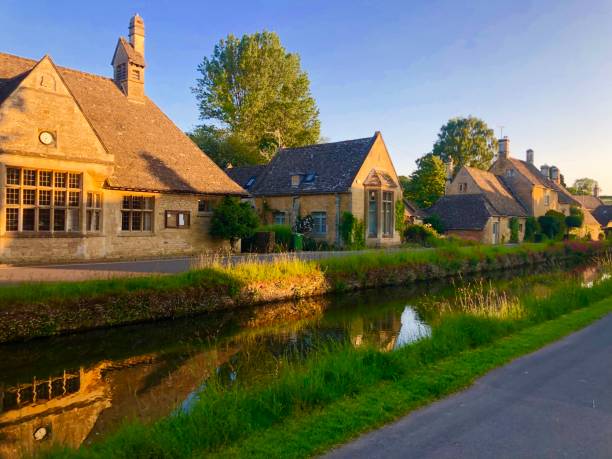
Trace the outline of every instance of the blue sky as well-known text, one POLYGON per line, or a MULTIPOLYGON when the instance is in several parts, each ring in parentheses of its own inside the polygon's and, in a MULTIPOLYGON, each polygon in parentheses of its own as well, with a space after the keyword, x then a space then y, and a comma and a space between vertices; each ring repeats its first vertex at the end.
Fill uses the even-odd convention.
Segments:
POLYGON ((414 159, 430 150, 441 125, 450 117, 471 114, 482 118, 498 132, 500 125, 511 139, 512 154, 523 159, 526 148, 534 148, 537 164, 557 164, 569 183, 582 175, 596 178, 607 193, 612 194, 612 40, 612 0, 571 1, 408 1, 260 0, 223 2, 141 1, 70 2, 66 1, 43 2, 0 0, 0 51, 38 59, 48 52, 57 64, 111 76, 110 61, 118 35, 127 35, 128 20, 135 11, 142 15, 146 24, 147 93, 185 131, 199 122, 196 104, 190 89, 197 77, 196 68, 203 56, 209 55, 218 39, 230 33, 237 35, 266 29, 278 32, 286 48, 301 55, 303 68, 309 73, 313 92, 319 106, 323 135, 333 141, 367 136, 381 130, 400 174, 409 174, 414 168, 414 159))

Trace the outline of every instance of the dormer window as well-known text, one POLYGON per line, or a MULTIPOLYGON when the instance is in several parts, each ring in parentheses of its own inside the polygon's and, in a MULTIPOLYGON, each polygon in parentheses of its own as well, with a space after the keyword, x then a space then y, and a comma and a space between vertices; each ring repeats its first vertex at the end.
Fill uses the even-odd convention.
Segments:
POLYGON ((468 184, 466 183, 460 183, 459 186, 459 191, 464 193, 467 192, 468 186, 468 184))
POLYGON ((314 173, 308 173, 305 177, 303 181, 305 183, 310 184, 314 183, 314 182, 316 178, 316 174, 314 173))
POLYGON ((515 175, 515 170, 513 169, 509 169, 506 173, 507 177, 514 177, 515 175))
POLYGON ((291 185, 292 187, 296 187, 299 186, 300 182, 301 176, 296 174, 291 176, 291 185))

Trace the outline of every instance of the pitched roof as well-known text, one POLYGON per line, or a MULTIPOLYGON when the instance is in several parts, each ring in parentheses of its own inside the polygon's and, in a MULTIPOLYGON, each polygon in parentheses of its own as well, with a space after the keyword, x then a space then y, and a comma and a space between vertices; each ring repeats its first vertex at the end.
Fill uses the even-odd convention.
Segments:
POLYGON ((424 210, 419 207, 415 202, 404 198, 403 201, 405 209, 411 215, 417 217, 424 218, 428 216, 428 213, 424 210))
POLYGON ((349 190, 355 177, 368 154, 378 134, 372 137, 338 142, 311 145, 303 147, 280 149, 268 165, 251 191, 255 195, 274 195, 315 194, 345 192, 349 190), (302 177, 298 186, 292 186, 290 178, 295 175, 302 177), (312 180, 305 180, 309 175, 312 180))
POLYGON ((244 189, 248 190, 254 187, 258 179, 264 171, 267 165, 263 164, 263 165, 242 166, 236 167, 229 167, 224 170, 228 176, 244 189), (253 182, 249 184, 252 179, 253 182))
POLYGON ((592 214, 595 218, 603 227, 607 227, 612 220, 612 205, 602 205, 595 209, 592 214))
MULTIPOLYGON (((124 37, 120 37, 117 46, 116 51, 120 47, 124 50, 128 58, 129 62, 138 65, 142 67, 146 66, 144 57, 142 54, 135 50, 133 46, 124 37)), ((113 61, 110 63, 114 62, 115 55, 113 57, 113 61)))
POLYGON ((438 216, 447 230, 483 230, 490 217, 496 214, 483 194, 459 194, 457 195, 446 195, 439 199, 433 206, 428 209, 428 214, 438 216))
POLYGON ((496 216, 527 216, 528 213, 515 197, 511 191, 501 179, 493 173, 472 167, 464 167, 484 195, 496 216))
POLYGON ((589 210, 593 210, 598 208, 600 206, 604 205, 604 202, 598 197, 591 195, 573 195, 573 198, 581 204, 585 208, 589 210))
MULTIPOLYGON (((244 190, 234 182, 211 160, 146 96, 142 103, 130 101, 111 79, 57 66, 58 71, 88 120, 106 148, 115 158, 114 173, 107 179, 107 186, 114 188, 168 192, 208 193, 213 194, 244 194, 244 190)), ((0 81, 18 78, 36 65, 36 61, 6 54, 0 53, 0 81)))

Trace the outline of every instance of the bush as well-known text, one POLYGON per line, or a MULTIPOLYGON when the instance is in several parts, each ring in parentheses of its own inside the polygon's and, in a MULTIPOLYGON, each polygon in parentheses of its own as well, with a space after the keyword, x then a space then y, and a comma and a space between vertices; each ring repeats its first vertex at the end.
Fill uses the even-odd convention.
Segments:
POLYGON ((557 240, 562 239, 566 231, 565 216, 564 214, 553 210, 549 210, 545 215, 538 218, 539 223, 541 228, 541 232, 545 234, 548 239, 557 240))
POLYGON ((423 225, 408 225, 404 232, 404 240, 409 243, 414 243, 425 246, 435 246, 437 241, 439 240, 439 237, 435 230, 432 227, 423 225))
POLYGON ((536 239, 536 233, 540 233, 541 229, 538 220, 534 217, 529 217, 526 221, 524 240, 526 242, 534 242, 536 239))
POLYGON ((403 199, 398 199, 395 204, 395 230, 402 234, 404 230, 406 225, 405 216, 405 208, 404 204, 403 199))
POLYGON ((317 240, 313 238, 307 237, 303 237, 303 251, 328 251, 332 249, 332 248, 328 242, 324 240, 317 240))
POLYGON ((221 238, 229 241, 233 250, 237 241, 243 238, 249 238, 253 236, 257 227, 259 226, 259 219, 254 209, 247 202, 241 202, 238 198, 225 196, 219 205, 215 207, 211 220, 210 233, 212 236, 221 238))
POLYGON ((275 232, 275 243, 277 247, 284 251, 288 250, 291 246, 292 242, 292 233, 290 225, 274 224, 268 224, 270 225, 265 225, 258 228, 257 231, 270 232, 275 232))
POLYGON ((359 220, 355 218, 353 214, 349 212, 343 212, 340 221, 340 226, 339 230, 344 246, 349 249, 361 249, 365 247, 364 226, 359 220))
POLYGON ((517 217, 512 217, 509 221, 509 227, 511 235, 510 238, 510 243, 519 243, 519 221, 517 217))
POLYGON ((569 216, 565 217, 565 222, 567 229, 568 233, 573 228, 579 228, 583 226, 584 220, 584 214, 582 210, 576 207, 571 207, 569 216))
POLYGON ((423 221, 424 223, 429 225, 439 234, 444 233, 445 229, 444 225, 440 217, 435 214, 425 218, 423 221))

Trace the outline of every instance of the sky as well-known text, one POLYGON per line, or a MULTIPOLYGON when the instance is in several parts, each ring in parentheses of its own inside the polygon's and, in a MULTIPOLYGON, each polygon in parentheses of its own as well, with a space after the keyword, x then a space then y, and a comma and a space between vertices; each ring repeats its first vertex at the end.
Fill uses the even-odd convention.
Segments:
POLYGON ((528 148, 534 149, 536 164, 558 165, 570 186, 576 178, 591 177, 598 180, 604 192, 612 193, 612 0, 464 1, 455 0, 393 1, 346 0, 154 1, 107 1, 101 2, 0 0, 0 51, 37 59, 48 53, 58 65, 109 76, 113 75, 110 63, 118 36, 127 36, 130 17, 137 12, 144 18, 146 30, 146 92, 181 129, 188 130, 200 122, 195 98, 190 90, 198 76, 196 67, 222 37, 266 30, 277 32, 287 50, 300 54, 303 69, 309 74, 312 92, 319 108, 323 136, 333 141, 371 136, 376 131, 381 131, 399 174, 408 175, 415 169, 415 159, 431 150, 441 126, 451 117, 472 115, 484 119, 498 136, 501 131, 511 139, 511 155, 523 159, 528 148))

